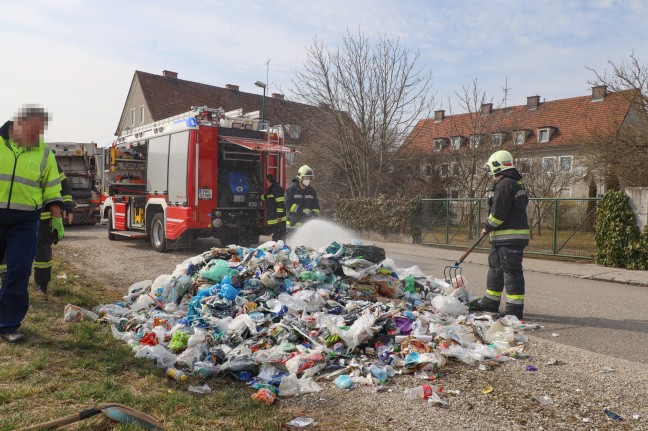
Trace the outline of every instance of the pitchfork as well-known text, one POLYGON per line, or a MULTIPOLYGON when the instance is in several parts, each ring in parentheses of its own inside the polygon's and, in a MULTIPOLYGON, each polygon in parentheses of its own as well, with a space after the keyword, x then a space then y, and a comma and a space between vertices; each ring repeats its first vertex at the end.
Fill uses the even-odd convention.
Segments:
POLYGON ((446 266, 444 269, 444 276, 446 281, 455 287, 464 287, 463 275, 461 275, 462 271, 461 264, 467 257, 482 241, 489 233, 484 231, 473 245, 451 266, 446 266), (458 277, 462 277, 460 281, 458 277))

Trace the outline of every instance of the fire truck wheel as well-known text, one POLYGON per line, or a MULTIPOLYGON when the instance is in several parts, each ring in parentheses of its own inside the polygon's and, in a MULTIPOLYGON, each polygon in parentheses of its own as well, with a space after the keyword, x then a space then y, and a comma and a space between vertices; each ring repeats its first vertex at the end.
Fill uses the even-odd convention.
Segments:
POLYGON ((107 212, 108 226, 108 238, 110 241, 114 241, 117 239, 117 235, 113 234, 112 232, 114 229, 112 218, 112 210, 108 208, 107 212))
POLYGON ((164 223, 164 217, 163 213, 157 213, 152 218, 150 235, 151 243, 155 251, 162 253, 166 251, 166 243, 164 223))

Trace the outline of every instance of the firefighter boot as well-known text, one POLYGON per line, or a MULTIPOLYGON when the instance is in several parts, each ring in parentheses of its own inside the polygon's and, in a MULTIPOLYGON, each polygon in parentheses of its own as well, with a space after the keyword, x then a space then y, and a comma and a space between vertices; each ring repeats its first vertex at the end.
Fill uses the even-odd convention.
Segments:
POLYGON ((524 306, 520 304, 507 304, 505 308, 504 316, 505 315, 512 315, 516 316, 519 320, 523 320, 523 310, 524 306))
POLYGON ((475 302, 470 309, 470 311, 478 311, 498 313, 499 309, 499 303, 489 298, 482 297, 479 301, 475 302))
POLYGON ((47 298, 47 285, 45 284, 37 284, 39 283, 35 284, 35 289, 37 293, 44 294, 47 298))

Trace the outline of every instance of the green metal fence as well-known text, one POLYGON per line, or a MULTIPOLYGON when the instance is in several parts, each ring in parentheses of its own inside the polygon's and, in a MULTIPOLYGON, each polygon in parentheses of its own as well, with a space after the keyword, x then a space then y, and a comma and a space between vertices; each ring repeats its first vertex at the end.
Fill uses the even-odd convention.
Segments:
MULTIPOLYGON (((595 252, 594 229, 594 215, 599 198, 531 198, 527 211, 531 232, 530 243, 525 252, 530 253, 592 259, 595 252)), ((447 199, 421 199, 421 209, 419 215, 419 221, 421 229, 421 243, 429 245, 467 247, 477 239, 488 215, 487 199, 447 199)), ((489 244, 485 241, 480 248, 487 249, 489 244)))

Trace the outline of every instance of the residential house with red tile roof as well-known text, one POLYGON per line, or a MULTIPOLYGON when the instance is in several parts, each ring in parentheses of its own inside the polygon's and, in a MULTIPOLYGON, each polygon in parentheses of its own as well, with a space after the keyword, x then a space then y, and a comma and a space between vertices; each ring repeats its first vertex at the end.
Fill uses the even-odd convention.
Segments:
MULTIPOLYGON (((514 153, 518 170, 524 175, 531 175, 532 171, 542 175, 562 174, 571 176, 572 180, 553 192, 553 196, 572 197, 587 197, 590 180, 593 175, 600 195, 605 191, 605 175, 588 170, 585 162, 590 143, 613 139, 625 126, 639 121, 638 105, 634 90, 612 93, 604 86, 592 87, 592 95, 542 102, 539 95, 528 97, 526 105, 515 106, 493 109, 493 103, 483 103, 480 111, 446 116, 443 110, 435 111, 434 118, 420 120, 408 137, 409 149, 430 156, 422 170, 430 168, 429 159, 438 168, 441 178, 446 178, 451 185, 453 177, 462 174, 454 163, 458 154, 469 154, 482 165, 491 154, 499 149, 505 149, 514 153)), ((448 194, 457 197, 465 197, 464 193, 449 190, 448 194)))
POLYGON ((139 71, 135 71, 115 133, 116 137, 127 129, 150 123, 189 111, 194 106, 207 106, 213 108, 223 108, 226 112, 242 109, 242 113, 263 112, 264 120, 271 125, 283 125, 286 131, 286 144, 300 151, 296 154, 289 154, 288 165, 288 175, 292 175, 301 164, 310 161, 299 157, 304 148, 314 144, 319 138, 315 125, 326 116, 327 108, 312 106, 286 100, 283 94, 274 93, 264 98, 262 91, 258 94, 244 92, 240 91, 238 85, 228 84, 224 87, 220 87, 186 80, 179 79, 176 72, 166 70, 160 75, 139 71))

